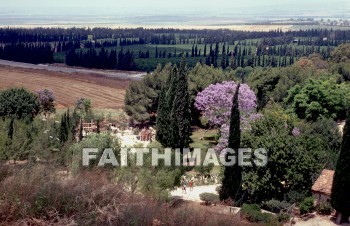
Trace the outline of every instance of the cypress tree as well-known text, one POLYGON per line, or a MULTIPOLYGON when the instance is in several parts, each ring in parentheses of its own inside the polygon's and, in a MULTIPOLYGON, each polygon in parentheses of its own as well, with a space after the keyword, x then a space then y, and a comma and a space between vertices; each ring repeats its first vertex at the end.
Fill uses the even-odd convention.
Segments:
POLYGON ((170 119, 170 114, 171 108, 169 105, 167 99, 168 101, 167 95, 169 92, 170 87, 172 79, 174 79, 174 69, 170 75, 169 75, 165 85, 162 88, 159 97, 157 113, 156 130, 157 131, 156 136, 156 140, 160 142, 162 145, 166 147, 168 145, 167 140, 168 133, 169 129, 170 119))
POLYGON ((228 153, 227 152, 225 158, 228 163, 231 157, 236 157, 236 164, 229 166, 225 166, 223 179, 222 183, 222 187, 220 191, 220 200, 225 200, 230 199, 235 201, 237 205, 237 201, 236 198, 239 197, 240 188, 241 188, 242 175, 242 171, 241 167, 237 165, 238 155, 238 150, 240 146, 241 135, 240 126, 240 113, 239 109, 238 98, 240 85, 239 83, 233 97, 233 102, 231 110, 230 124, 229 133, 228 144, 228 148, 229 148, 235 151, 235 154, 228 153))
POLYGON ((180 64, 179 71, 177 77, 177 85, 175 91, 175 97, 173 100, 171 115, 172 121, 171 125, 172 129, 172 146, 170 147, 176 148, 180 148, 181 153, 183 150, 183 148, 188 148, 191 141, 190 137, 191 133, 190 128, 191 130, 191 126, 190 99, 188 89, 188 75, 186 67, 186 63, 183 57, 180 64))
POLYGON ((157 111, 156 134, 156 139, 165 147, 174 147, 173 140, 174 128, 172 124, 171 112, 176 92, 177 82, 178 84, 177 68, 175 65, 165 85, 162 89, 159 98, 159 102, 157 111))
POLYGON ((13 139, 14 129, 14 119, 13 116, 10 120, 9 126, 8 129, 8 137, 11 141, 13 139))
POLYGON ((167 126, 165 136, 164 134, 165 142, 165 147, 173 147, 177 145, 175 144, 174 143, 174 134, 176 134, 177 128, 176 130, 176 125, 174 125, 172 121, 174 120, 172 117, 172 108, 174 100, 176 93, 176 89, 178 85, 178 68, 174 65, 173 71, 171 75, 171 79, 169 88, 166 95, 166 103, 167 109, 166 113, 168 118, 166 126, 167 126))
POLYGON ((67 128, 67 132, 70 132, 72 125, 71 126, 70 114, 70 110, 68 107, 66 114, 66 118, 67 128))
POLYGON ((96 133, 99 134, 100 132, 100 119, 97 119, 96 122, 97 127, 96 128, 96 133))
POLYGON ((167 81, 165 86, 162 89, 159 98, 159 103, 157 113, 156 132, 157 130, 156 139, 165 147, 178 148, 182 151, 184 147, 189 147, 191 133, 190 128, 191 117, 190 112, 190 102, 188 90, 188 77, 186 69, 186 65, 184 55, 181 61, 179 71, 175 65, 172 72, 167 81))
POLYGON ((332 206, 336 211, 342 215, 341 221, 347 221, 350 215, 350 191, 349 193, 350 187, 350 107, 347 113, 347 117, 346 124, 343 131, 343 136, 341 148, 337 163, 336 165, 331 196, 331 202, 332 206))
POLYGON ((83 137, 83 126, 82 119, 80 119, 80 123, 79 136, 79 141, 82 141, 83 137))
POLYGON ((62 144, 66 142, 68 140, 68 136, 67 131, 68 133, 67 121, 66 121, 67 119, 66 112, 62 115, 61 119, 60 130, 59 137, 60 141, 62 144))

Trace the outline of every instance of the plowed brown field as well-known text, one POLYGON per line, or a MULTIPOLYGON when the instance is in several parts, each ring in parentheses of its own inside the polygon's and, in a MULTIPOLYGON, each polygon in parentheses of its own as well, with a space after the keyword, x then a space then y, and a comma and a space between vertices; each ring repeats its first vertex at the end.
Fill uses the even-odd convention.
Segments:
POLYGON ((96 75, 75 73, 76 74, 69 74, 57 72, 50 72, 43 70, 37 70, 0 66, 0 90, 12 87, 24 87, 32 91, 43 89, 50 89, 55 93, 57 108, 63 108, 73 106, 75 101, 80 98, 87 98, 91 99, 94 108, 102 108, 115 109, 122 108, 124 99, 125 90, 130 82, 127 80, 96 75))

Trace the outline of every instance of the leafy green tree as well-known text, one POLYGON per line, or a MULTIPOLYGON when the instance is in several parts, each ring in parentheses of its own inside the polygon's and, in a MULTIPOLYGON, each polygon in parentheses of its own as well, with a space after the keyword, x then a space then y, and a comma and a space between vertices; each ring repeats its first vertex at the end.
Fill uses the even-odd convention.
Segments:
POLYGON ((23 88, 11 88, 4 91, 0 92, 0 117, 8 118, 12 121, 10 121, 8 137, 12 140, 14 130, 13 126, 16 119, 21 120, 27 118, 31 121, 40 111, 40 106, 39 101, 37 96, 23 88))
MULTIPOLYGON (((297 65, 293 65, 288 67, 282 68, 263 68, 265 69, 258 68, 254 69, 246 79, 249 86, 253 88, 257 96, 258 110, 262 110, 268 103, 281 102, 287 97, 288 90, 297 84, 303 86, 308 78, 315 78, 321 76, 323 73, 319 72, 312 68, 303 68, 297 65)), ((240 70, 236 71, 240 73, 240 70)))
MULTIPOLYGON (((119 139, 114 137, 110 134, 91 134, 85 138, 80 142, 72 144, 68 149, 65 154, 67 155, 65 157, 68 163, 69 160, 71 163, 70 167, 72 168, 73 173, 75 173, 82 169, 82 148, 89 148, 93 147, 98 149, 97 158, 90 161, 89 168, 96 167, 105 149, 112 148, 116 158, 120 165, 120 152, 121 148, 119 139)), ((110 167, 108 164, 106 167, 110 167)))
MULTIPOLYGON (((266 150, 268 159, 266 166, 262 167, 256 166, 243 168, 243 185, 244 191, 247 195, 248 200, 255 202, 267 201, 272 199, 283 200, 286 194, 293 192, 301 194, 305 197, 310 195, 310 189, 314 181, 318 175, 325 166, 329 165, 333 155, 330 151, 327 143, 328 139, 323 135, 319 133, 318 126, 311 126, 307 123, 301 123, 295 118, 283 112, 282 108, 274 106, 263 111, 263 117, 257 120, 251 124, 251 130, 243 132, 242 137, 242 147, 252 148, 252 152, 258 148, 262 148, 266 150)), ((334 126, 331 131, 324 131, 324 133, 333 133, 334 126)))
POLYGON ((348 219, 350 215, 350 192, 349 194, 350 186, 350 107, 347 112, 347 118, 345 127, 343 133, 343 137, 340 154, 339 155, 335 171, 331 196, 331 201, 333 208, 337 210, 342 216, 343 220, 348 219))
POLYGON ((85 98, 81 98, 76 101, 75 106, 76 109, 79 110, 80 114, 81 117, 86 119, 92 116, 92 104, 90 99, 85 98))
MULTIPOLYGON (((136 160, 135 155, 130 155, 128 159, 128 167, 122 167, 122 169, 118 169, 117 176, 118 181, 120 181, 130 186, 132 192, 141 192, 144 196, 149 196, 157 200, 163 201, 168 199, 170 197, 169 190, 173 189, 177 185, 179 185, 180 179, 184 172, 183 167, 172 166, 174 167, 165 166, 161 160, 158 166, 152 166, 151 162, 153 162, 151 158, 152 154, 144 154, 144 162, 143 166, 136 166, 136 160)), ((161 152, 159 153, 164 153, 164 148, 157 142, 153 142, 149 146, 149 148, 156 148, 161 152)), ((171 157, 174 159, 174 156, 171 157)))
POLYGON ((318 118, 323 117, 335 119, 344 119, 346 114, 346 110, 350 103, 350 86, 345 83, 338 84, 335 78, 331 78, 326 80, 320 79, 309 79, 303 88, 298 85, 294 86, 289 92, 289 96, 286 98, 287 103, 291 103, 292 110, 299 118, 309 120, 316 121, 318 118))
POLYGON ((126 91, 124 102, 124 109, 127 114, 135 120, 142 123, 148 121, 153 120, 158 108, 159 95, 163 86, 164 86, 173 68, 171 64, 167 64, 163 69, 159 64, 157 68, 152 74, 148 74, 140 81, 134 81, 131 83, 126 91))
MULTIPOLYGON (((232 166, 225 166, 224 175, 220 192, 220 199, 223 200, 231 199, 237 202, 239 197, 239 193, 241 189, 242 181, 242 170, 240 166, 239 167, 237 163, 232 166)), ((228 148, 235 150, 235 154, 227 153, 225 154, 225 158, 228 163, 232 156, 238 159, 238 150, 240 147, 241 138, 240 121, 240 113, 238 104, 238 96, 239 92, 240 84, 238 84, 233 99, 231 111, 230 125, 228 143, 228 148)))
POLYGON ((23 88, 11 88, 4 91, 0 92, 0 117, 6 117, 16 119, 23 119, 27 117, 32 119, 39 113, 40 107, 39 103, 38 98, 35 94, 30 92, 23 88))
POLYGON ((348 62, 350 59, 350 44, 346 43, 348 44, 342 44, 340 45, 331 52, 331 60, 337 63, 346 62, 348 62))

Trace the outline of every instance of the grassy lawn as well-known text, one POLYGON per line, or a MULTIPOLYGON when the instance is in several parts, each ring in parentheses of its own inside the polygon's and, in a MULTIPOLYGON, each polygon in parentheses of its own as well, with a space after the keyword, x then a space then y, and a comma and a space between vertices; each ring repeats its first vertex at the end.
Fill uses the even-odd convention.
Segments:
POLYGON ((193 140, 193 143, 189 145, 194 148, 199 148, 206 149, 215 146, 215 136, 216 136, 218 132, 216 129, 206 130, 202 129, 198 129, 192 133, 191 139, 193 140))
MULTIPOLYGON (((111 120, 110 119, 114 120, 118 120, 120 117, 124 117, 125 115, 125 113, 120 109, 106 109, 94 108, 92 109, 95 116, 97 116, 101 117, 105 116, 107 121, 111 120)), ((60 116, 61 115, 67 111, 66 107, 61 109, 56 109, 56 113, 54 117, 60 116)), ((72 113, 74 109, 72 108, 70 108, 70 113, 72 113)))
MULTIPOLYGON (((197 129, 199 130, 194 131, 191 137, 193 141, 193 143, 189 145, 194 148, 201 148, 202 150, 202 155, 204 159, 206 151, 208 148, 212 148, 216 145, 215 138, 217 136, 218 132, 218 130, 214 129, 207 130, 201 129, 197 129)), ((211 174, 219 174, 221 169, 221 167, 219 166, 214 166, 212 170, 211 169, 211 174)), ((193 169, 190 174, 198 174, 193 169)))

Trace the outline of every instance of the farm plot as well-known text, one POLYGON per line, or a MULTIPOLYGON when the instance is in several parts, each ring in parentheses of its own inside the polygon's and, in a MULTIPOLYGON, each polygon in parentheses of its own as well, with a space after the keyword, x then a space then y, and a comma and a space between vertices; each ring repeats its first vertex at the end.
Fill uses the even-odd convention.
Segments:
POLYGON ((57 72, 52 72, 41 70, 37 70, 0 66, 0 90, 12 87, 24 87, 32 91, 43 89, 50 89, 55 93, 57 108, 66 108, 74 105, 75 101, 80 98, 87 98, 91 99, 94 108, 119 109, 123 107, 125 91, 130 81, 122 79, 115 78, 96 75, 75 73, 76 74, 68 74, 57 72))

